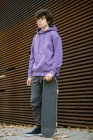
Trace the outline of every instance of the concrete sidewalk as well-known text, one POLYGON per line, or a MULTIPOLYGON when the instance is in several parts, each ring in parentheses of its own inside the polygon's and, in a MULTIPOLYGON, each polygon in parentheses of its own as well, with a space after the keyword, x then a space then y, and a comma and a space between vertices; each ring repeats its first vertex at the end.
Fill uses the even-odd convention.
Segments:
POLYGON ((55 133, 53 137, 49 138, 44 138, 42 135, 40 136, 26 137, 24 134, 29 131, 31 131, 32 128, 31 127, 27 128, 29 127, 15 126, 0 126, 0 140, 93 140, 93 131, 91 130, 79 129, 81 130, 73 129, 69 129, 61 128, 57 129, 57 133, 56 134, 55 133))

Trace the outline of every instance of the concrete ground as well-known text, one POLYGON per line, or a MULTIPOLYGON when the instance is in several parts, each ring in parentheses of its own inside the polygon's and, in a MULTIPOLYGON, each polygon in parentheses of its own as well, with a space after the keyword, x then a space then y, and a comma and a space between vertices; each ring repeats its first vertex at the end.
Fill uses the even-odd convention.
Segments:
POLYGON ((31 131, 32 127, 23 126, 11 125, 0 125, 0 140, 93 140, 93 130, 83 129, 70 129, 72 128, 67 129, 63 128, 59 128, 57 129, 57 133, 53 136, 50 138, 46 138, 41 135, 41 136, 26 137, 24 134, 27 132, 31 131))

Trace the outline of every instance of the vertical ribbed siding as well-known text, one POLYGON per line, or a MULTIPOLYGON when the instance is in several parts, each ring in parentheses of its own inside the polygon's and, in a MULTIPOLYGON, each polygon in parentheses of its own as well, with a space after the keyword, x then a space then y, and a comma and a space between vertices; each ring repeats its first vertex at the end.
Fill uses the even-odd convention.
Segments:
POLYGON ((93 84, 92 86, 93 80, 93 61, 92 63, 93 55, 93 44, 92 37, 93 39, 92 22, 93 17, 92 8, 92 0, 88 1, 89 0, 83 1, 77 0, 65 1, 59 0, 61 1, 54 0, 44 2, 43 0, 39 1, 22 1, 14 2, 6 0, 2 6, 2 30, 0 34, 1 39, 0 40, 1 43, 0 48, 0 75, 6 75, 6 78, 0 78, 0 111, 1 109, 0 118, 1 123, 2 122, 24 123, 23 122, 30 124, 34 124, 34 122, 30 105, 30 87, 26 86, 27 71, 30 52, 30 45, 33 37, 36 32, 36 25, 34 17, 34 12, 39 9, 44 7, 49 9, 53 12, 54 18, 54 23, 57 25, 59 33, 63 40, 63 50, 64 54, 63 65, 60 72, 60 76, 58 81, 59 83, 58 108, 58 127, 65 126, 90 127, 93 127, 93 84))

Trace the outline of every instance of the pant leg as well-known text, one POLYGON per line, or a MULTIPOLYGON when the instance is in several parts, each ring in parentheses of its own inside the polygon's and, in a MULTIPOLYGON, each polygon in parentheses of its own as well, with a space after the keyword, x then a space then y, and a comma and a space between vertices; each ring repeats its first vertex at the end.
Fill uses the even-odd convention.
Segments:
POLYGON ((33 76, 32 78, 31 93, 31 103, 33 114, 34 119, 36 123, 36 125, 41 125, 41 113, 42 99, 42 84, 40 82, 40 77, 36 76, 33 76))

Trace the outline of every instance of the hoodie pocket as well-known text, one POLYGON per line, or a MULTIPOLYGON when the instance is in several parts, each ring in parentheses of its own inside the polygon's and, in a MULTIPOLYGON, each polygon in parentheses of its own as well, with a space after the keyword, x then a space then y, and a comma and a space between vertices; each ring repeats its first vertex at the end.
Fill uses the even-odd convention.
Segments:
POLYGON ((51 69, 53 61, 52 54, 53 53, 48 53, 50 52, 46 53, 45 58, 45 67, 44 67, 47 72, 49 72, 51 69))
POLYGON ((44 66, 45 58, 45 54, 41 53, 42 54, 35 54, 35 62, 33 66, 33 71, 42 71, 44 66))

